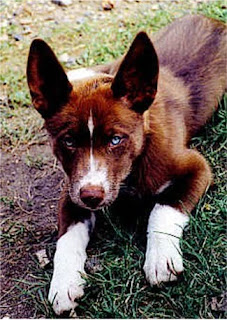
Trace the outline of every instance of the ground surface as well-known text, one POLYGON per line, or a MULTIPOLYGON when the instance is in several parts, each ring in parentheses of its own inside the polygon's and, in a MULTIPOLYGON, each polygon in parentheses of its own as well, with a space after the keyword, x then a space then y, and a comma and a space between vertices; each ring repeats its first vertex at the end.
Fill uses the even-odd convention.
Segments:
MULTIPOLYGON (((31 107, 25 79, 26 57, 31 40, 36 37, 42 37, 52 45, 60 59, 67 69, 71 69, 111 60, 123 53, 138 30, 155 31, 175 18, 189 12, 200 12, 225 21, 226 9, 221 1, 138 1, 115 1, 115 7, 110 11, 104 11, 100 1, 74 1, 69 7, 60 7, 48 1, 2 0, 0 4, 1 10, 0 23, 2 30, 0 37, 2 53, 0 58, 1 68, 1 89, 0 100, 2 109, 1 200, 2 239, 1 270, 1 317, 20 318, 46 318, 54 317, 46 298, 52 270, 52 263, 42 269, 37 259, 36 252, 45 248, 51 261, 54 252, 57 230, 57 202, 63 183, 63 172, 52 155, 42 121, 39 116, 31 107)), ((224 274, 223 239, 225 235, 224 169, 225 133, 226 135, 225 113, 226 105, 224 101, 219 112, 201 135, 194 139, 193 144, 203 152, 213 167, 215 176, 214 186, 198 206, 195 215, 199 218, 192 221, 183 244, 186 269, 182 281, 175 286, 167 286, 160 289, 151 290, 147 284, 141 271, 144 259, 144 238, 139 242, 136 232, 125 232, 112 217, 105 213, 101 218, 100 227, 95 233, 94 240, 88 251, 90 257, 86 268, 90 273, 87 292, 78 309, 78 315, 82 317, 106 318, 145 318, 152 317, 163 318, 200 317, 211 318, 224 318, 224 274)))

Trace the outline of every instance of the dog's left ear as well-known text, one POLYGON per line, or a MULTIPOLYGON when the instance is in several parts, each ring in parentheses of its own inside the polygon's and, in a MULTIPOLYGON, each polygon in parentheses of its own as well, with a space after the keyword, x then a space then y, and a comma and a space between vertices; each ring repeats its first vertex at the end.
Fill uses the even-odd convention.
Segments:
POLYGON ((158 58, 155 50, 149 38, 145 32, 140 32, 134 40, 128 52, 124 58, 114 79, 112 85, 112 90, 115 98, 125 98, 129 103, 132 109, 141 114, 150 106, 154 99, 157 91, 158 72, 159 72, 158 58))
POLYGON ((30 49, 27 66, 27 79, 32 99, 33 104, 35 107, 41 114, 43 118, 47 118, 54 114, 59 108, 67 102, 69 95, 72 89, 72 85, 69 82, 67 76, 62 67, 51 48, 44 41, 40 39, 35 39, 32 43, 30 49))

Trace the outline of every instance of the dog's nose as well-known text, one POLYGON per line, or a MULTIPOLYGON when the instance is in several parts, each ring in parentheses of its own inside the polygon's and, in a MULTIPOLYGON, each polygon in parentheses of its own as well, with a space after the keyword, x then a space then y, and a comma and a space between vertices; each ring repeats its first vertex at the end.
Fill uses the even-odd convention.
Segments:
POLYGON ((104 197, 104 190, 102 187, 98 186, 87 186, 80 189, 80 197, 84 204, 88 207, 92 209, 94 209, 103 201, 104 197))

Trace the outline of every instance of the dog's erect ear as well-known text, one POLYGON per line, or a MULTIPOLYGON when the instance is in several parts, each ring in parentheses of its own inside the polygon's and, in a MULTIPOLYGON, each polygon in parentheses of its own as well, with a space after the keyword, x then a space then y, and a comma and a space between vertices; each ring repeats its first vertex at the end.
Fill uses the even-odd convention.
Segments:
POLYGON ((32 99, 33 104, 35 107, 41 114, 45 119, 55 113, 59 107, 66 103, 70 93, 72 89, 72 85, 70 84, 66 75, 62 67, 51 48, 42 40, 37 39, 32 42, 30 49, 27 66, 27 79, 32 99))
POLYGON ((114 79, 112 85, 112 89, 113 93, 116 98, 126 98, 129 102, 132 109, 142 114, 150 105, 154 100, 157 90, 158 73, 159 71, 158 58, 154 48, 149 38, 146 33, 140 32, 134 40, 129 50, 124 58, 114 79))

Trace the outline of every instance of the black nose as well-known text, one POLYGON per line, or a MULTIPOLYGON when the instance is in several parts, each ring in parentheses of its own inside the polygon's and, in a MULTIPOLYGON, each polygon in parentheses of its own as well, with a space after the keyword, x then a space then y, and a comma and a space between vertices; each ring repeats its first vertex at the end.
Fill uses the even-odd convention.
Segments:
POLYGON ((84 204, 88 207, 92 209, 94 209, 103 201, 104 197, 104 190, 102 187, 98 186, 87 186, 80 189, 80 197, 84 204))

